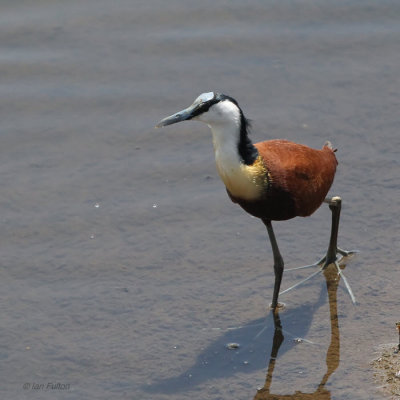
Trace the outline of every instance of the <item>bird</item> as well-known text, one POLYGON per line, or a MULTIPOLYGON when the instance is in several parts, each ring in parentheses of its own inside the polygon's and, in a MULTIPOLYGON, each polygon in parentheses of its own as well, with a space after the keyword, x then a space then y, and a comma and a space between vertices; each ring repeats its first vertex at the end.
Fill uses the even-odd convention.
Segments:
MULTIPOLYGON (((317 262, 306 267, 319 266, 321 271, 332 263, 336 264, 340 274, 338 261, 356 251, 346 251, 337 247, 337 240, 341 206, 341 197, 335 196, 330 198, 326 197, 332 185, 338 163, 334 149, 328 140, 320 150, 283 139, 274 139, 253 143, 249 136, 251 125, 236 100, 228 95, 216 92, 209 92, 199 95, 190 106, 161 120, 155 127, 160 128, 183 121, 193 120, 205 123, 211 130, 217 171, 226 188, 227 193, 231 200, 251 215, 262 220, 267 230, 273 254, 275 279, 271 306, 271 310, 279 310, 285 306, 278 301, 284 268, 284 262, 278 246, 271 221, 283 221, 298 217, 307 217, 314 213, 324 202, 328 204, 332 214, 331 234, 326 255, 317 262)), ((354 297, 346 279, 346 285, 354 302, 354 297)), ((313 273, 307 280, 317 273, 313 273)))

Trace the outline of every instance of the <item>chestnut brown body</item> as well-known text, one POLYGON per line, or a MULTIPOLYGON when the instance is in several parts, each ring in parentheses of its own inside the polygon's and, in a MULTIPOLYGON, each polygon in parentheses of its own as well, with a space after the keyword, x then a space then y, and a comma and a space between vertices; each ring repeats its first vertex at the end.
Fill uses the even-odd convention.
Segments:
POLYGON ((233 195, 228 191, 231 200, 239 205, 246 211, 256 217, 271 220, 285 220, 300 216, 304 217, 312 214, 321 204, 325 198, 333 182, 336 170, 337 162, 334 151, 329 144, 318 150, 285 140, 271 140, 255 144, 266 171, 266 177, 262 194, 259 199, 249 201, 233 195))

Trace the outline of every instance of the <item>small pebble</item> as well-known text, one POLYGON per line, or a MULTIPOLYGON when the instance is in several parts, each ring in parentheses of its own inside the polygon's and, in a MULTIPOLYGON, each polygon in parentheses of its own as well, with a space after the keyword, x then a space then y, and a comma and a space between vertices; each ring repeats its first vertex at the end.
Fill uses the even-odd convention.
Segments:
POLYGON ((231 350, 235 350, 239 348, 241 346, 237 343, 228 343, 226 346, 227 349, 231 350))

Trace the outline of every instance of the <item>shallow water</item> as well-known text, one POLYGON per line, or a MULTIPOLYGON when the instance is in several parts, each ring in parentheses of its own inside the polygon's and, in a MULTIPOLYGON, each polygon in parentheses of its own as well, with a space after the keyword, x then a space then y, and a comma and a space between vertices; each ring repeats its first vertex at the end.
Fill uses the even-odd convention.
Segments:
MULTIPOLYGON (((369 363, 374 356, 374 345, 396 341, 399 283, 399 215, 400 81, 400 4, 396 1, 273 1, 227 2, 95 0, 1 2, 0 8, 1 224, 0 398, 193 399, 266 399, 268 394, 315 393, 325 376, 324 395, 334 399, 379 399, 384 397, 376 388, 369 363), (264 226, 230 202, 215 170, 210 131, 202 124, 186 123, 158 130, 152 128, 160 119, 189 105, 198 94, 215 89, 235 97, 253 123, 253 139, 284 138, 320 148, 328 138, 338 150, 339 168, 331 194, 344 198, 339 238, 340 247, 362 251, 344 270, 359 303, 353 307, 341 279, 337 293, 339 342, 332 324, 325 280, 322 274, 281 297, 288 307, 280 315, 285 338, 268 382, 269 357, 273 341, 273 320, 267 309, 271 300, 273 281, 272 256, 264 226), (226 343, 239 343, 239 350, 227 350, 226 343)), ((323 205, 311 218, 275 223, 276 236, 288 268, 316 261, 326 250, 330 221, 329 209, 323 205)), ((283 283, 284 289, 306 276, 308 272, 286 272, 283 283)))

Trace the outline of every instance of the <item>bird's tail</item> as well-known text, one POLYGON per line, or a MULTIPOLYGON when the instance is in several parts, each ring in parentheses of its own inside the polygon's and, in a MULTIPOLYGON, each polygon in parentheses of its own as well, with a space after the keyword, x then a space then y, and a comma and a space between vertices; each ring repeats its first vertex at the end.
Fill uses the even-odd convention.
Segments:
POLYGON ((324 147, 328 147, 330 149, 334 152, 338 151, 337 150, 337 148, 333 148, 332 143, 330 141, 326 141, 324 145, 324 147))

